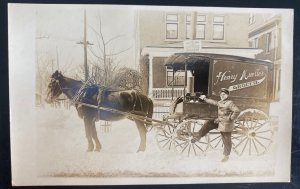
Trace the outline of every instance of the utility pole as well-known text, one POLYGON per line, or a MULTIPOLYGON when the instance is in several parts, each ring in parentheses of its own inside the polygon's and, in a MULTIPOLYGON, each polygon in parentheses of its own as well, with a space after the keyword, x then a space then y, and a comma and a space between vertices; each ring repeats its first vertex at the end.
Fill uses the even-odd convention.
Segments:
POLYGON ((52 68, 51 73, 54 73, 54 68, 53 59, 51 59, 51 66, 52 68))
POLYGON ((56 54, 57 66, 57 70, 59 70, 59 59, 57 47, 56 45, 56 54))
POLYGON ((89 76, 89 72, 87 62, 87 45, 94 45, 90 43, 87 40, 86 24, 86 11, 84 8, 84 32, 83 41, 82 41, 76 44, 82 44, 84 48, 84 67, 85 77, 85 81, 87 81, 89 76))

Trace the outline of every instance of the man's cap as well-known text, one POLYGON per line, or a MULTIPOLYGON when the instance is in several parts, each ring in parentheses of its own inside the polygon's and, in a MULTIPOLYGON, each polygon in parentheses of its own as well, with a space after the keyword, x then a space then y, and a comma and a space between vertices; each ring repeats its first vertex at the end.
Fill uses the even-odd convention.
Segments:
POLYGON ((224 92, 225 94, 229 95, 230 91, 229 93, 229 90, 225 88, 221 88, 220 93, 224 92))

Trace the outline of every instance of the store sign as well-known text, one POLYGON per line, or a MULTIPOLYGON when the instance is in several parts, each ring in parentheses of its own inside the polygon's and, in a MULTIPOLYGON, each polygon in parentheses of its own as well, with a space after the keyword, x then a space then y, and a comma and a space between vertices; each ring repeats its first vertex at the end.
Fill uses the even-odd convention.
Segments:
POLYGON ((184 52, 200 52, 202 48, 202 44, 201 40, 186 40, 188 41, 184 41, 184 52))

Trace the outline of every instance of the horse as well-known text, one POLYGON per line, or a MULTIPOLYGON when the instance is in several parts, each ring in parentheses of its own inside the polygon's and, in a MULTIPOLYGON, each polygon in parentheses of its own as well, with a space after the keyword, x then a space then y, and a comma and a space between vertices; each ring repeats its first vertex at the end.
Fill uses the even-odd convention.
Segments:
POLYGON ((151 99, 137 91, 133 90, 115 90, 108 88, 100 87, 97 85, 87 85, 81 81, 65 77, 60 71, 56 71, 51 75, 47 90, 47 95, 45 101, 48 103, 52 103, 63 93, 68 99, 73 100, 76 98, 75 105, 78 115, 83 120, 85 127, 85 132, 88 145, 87 152, 96 151, 101 151, 101 144, 98 138, 95 126, 95 122, 100 120, 111 121, 117 121, 126 118, 133 120, 135 123, 139 132, 140 142, 137 152, 146 150, 146 140, 147 126, 151 124, 151 120, 153 113, 153 102, 151 99), (103 107, 115 110, 113 111, 104 110, 96 107, 103 107), (129 117, 122 113, 130 113, 134 116, 129 117), (146 118, 144 119, 135 119, 134 115, 140 118, 146 118), (93 107, 82 104, 95 105, 93 107))

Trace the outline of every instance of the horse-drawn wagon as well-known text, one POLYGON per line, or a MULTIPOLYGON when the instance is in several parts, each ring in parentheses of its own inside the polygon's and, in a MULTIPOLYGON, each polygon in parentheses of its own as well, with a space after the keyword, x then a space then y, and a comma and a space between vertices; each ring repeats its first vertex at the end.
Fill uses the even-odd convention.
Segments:
POLYGON ((217 108, 202 101, 198 98, 203 94, 212 99, 217 99, 220 88, 227 88, 230 92, 231 99, 239 108, 241 112, 235 124, 235 128, 232 135, 233 150, 239 155, 247 153, 250 155, 260 155, 265 153, 269 148, 273 140, 274 128, 271 124, 269 117, 270 104, 273 100, 273 65, 271 62, 235 56, 198 53, 178 53, 169 57, 164 65, 173 70, 173 80, 177 72, 184 72, 185 77, 184 96, 178 98, 173 102, 172 112, 161 120, 156 120, 152 118, 153 108, 152 100, 146 96, 133 90, 122 91, 107 89, 103 90, 100 86, 90 85, 86 82, 79 81, 63 76, 58 70, 51 76, 51 80, 48 86, 49 89, 47 101, 51 102, 55 101, 62 92, 74 103, 79 115, 84 121, 88 143, 88 151, 100 151, 101 145, 96 132, 95 125, 95 121, 100 119, 108 121, 115 121, 124 118, 128 118, 135 121, 139 132, 141 141, 138 151, 144 151, 146 147, 146 127, 151 125, 157 128, 157 133, 156 137, 159 147, 164 150, 174 150, 182 154, 191 155, 196 155, 203 154, 208 148, 217 148, 222 146, 221 136, 219 132, 210 132, 207 136, 196 142, 191 141, 203 125, 203 120, 213 120, 217 118, 217 108), (176 111, 181 107, 181 111, 176 111))
POLYGON ((204 120, 213 120, 217 118, 217 107, 206 103, 200 99, 200 95, 205 95, 209 98, 214 99, 219 99, 219 91, 223 88, 227 88, 230 92, 230 98, 239 108, 241 112, 235 124, 235 128, 232 135, 233 150, 239 155, 245 154, 254 155, 261 155, 268 151, 273 140, 274 130, 269 117, 270 104, 273 100, 273 65, 271 62, 235 56, 200 53, 176 53, 168 58, 165 63, 165 66, 173 70, 173 81, 177 72, 184 72, 185 77, 184 96, 178 98, 174 101, 171 113, 163 119, 171 124, 162 125, 158 131, 156 136, 158 145, 164 150, 174 150, 182 154, 191 155, 197 155, 205 153, 209 148, 217 148, 223 145, 219 131, 210 132, 206 137, 202 137, 200 141, 195 142, 191 140, 198 132, 203 125, 204 120))

